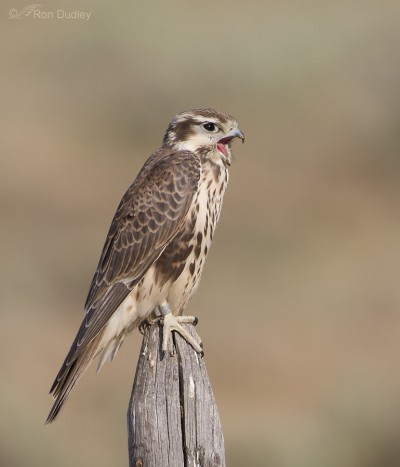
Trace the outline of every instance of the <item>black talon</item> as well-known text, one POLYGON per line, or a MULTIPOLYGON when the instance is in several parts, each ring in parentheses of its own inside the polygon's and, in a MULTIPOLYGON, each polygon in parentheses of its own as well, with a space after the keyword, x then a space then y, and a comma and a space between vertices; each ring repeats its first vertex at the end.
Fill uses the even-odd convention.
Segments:
POLYGON ((196 326, 198 323, 198 319, 199 318, 195 317, 193 322, 193 326, 196 326))
POLYGON ((146 330, 149 326, 149 324, 147 320, 145 320, 141 322, 138 328, 141 334, 144 335, 146 330))
POLYGON ((200 355, 203 359, 204 355, 203 344, 201 341, 200 344, 199 344, 202 350, 200 353, 200 355))

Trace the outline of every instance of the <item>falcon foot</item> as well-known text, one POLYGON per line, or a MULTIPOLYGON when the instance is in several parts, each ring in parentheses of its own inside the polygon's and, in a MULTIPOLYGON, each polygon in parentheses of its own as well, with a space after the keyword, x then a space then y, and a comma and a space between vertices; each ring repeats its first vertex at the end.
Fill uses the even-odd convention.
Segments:
POLYGON ((196 317, 192 316, 175 316, 170 312, 161 317, 161 322, 163 325, 163 335, 162 350, 165 355, 168 347, 168 342, 171 331, 176 331, 192 346, 195 351, 203 356, 204 354, 201 341, 197 341, 180 323, 185 323, 189 324, 196 325, 198 321, 196 317))

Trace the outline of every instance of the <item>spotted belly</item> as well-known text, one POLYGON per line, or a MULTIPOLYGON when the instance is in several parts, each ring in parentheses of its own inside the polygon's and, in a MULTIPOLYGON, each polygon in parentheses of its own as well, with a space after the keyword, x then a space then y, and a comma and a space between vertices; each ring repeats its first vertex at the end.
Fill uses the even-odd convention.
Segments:
POLYGON ((216 226, 221 212, 222 202, 228 179, 228 173, 225 166, 220 167, 210 164, 203 169, 203 173, 199 188, 188 214, 186 223, 181 233, 170 243, 156 263, 156 282, 168 281, 168 287, 167 300, 174 314, 182 314, 189 300, 198 287, 206 258, 210 248, 216 226))

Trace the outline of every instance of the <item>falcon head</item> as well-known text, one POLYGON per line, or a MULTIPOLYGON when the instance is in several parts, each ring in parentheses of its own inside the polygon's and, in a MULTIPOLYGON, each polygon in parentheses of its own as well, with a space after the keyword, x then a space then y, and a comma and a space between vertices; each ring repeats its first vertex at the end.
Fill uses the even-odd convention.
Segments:
POLYGON ((215 161, 230 165, 232 161, 231 144, 232 140, 237 137, 244 141, 244 135, 238 127, 238 124, 234 117, 225 113, 209 108, 205 109, 195 109, 177 114, 169 125, 163 140, 163 147, 178 150, 188 150, 209 158, 215 161))

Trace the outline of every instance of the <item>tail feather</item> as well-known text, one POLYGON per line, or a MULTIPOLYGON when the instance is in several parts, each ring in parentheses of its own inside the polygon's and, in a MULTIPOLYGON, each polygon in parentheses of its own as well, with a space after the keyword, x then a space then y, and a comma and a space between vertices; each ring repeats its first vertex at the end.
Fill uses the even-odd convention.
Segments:
POLYGON ((69 364, 68 363, 68 356, 66 359, 51 388, 50 392, 56 399, 45 423, 48 424, 54 421, 67 399, 73 387, 88 367, 96 355, 100 336, 98 336, 90 342, 84 351, 80 354, 76 360, 69 364))

